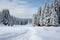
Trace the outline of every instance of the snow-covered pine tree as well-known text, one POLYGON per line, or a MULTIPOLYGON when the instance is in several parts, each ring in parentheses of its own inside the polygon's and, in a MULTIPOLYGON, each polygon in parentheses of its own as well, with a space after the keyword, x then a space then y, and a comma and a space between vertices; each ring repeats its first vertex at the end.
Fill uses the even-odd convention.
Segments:
POLYGON ((43 11, 43 15, 41 16, 45 17, 43 19, 43 25, 48 25, 50 22, 49 18, 50 19, 49 15, 50 17, 49 12, 49 4, 45 3, 44 10, 43 11))
POLYGON ((37 13, 37 25, 40 26, 40 22, 41 14, 41 7, 40 7, 37 13))
POLYGON ((46 23, 46 16, 47 12, 46 7, 47 9, 47 3, 45 3, 44 6, 43 10, 42 13, 43 11, 42 16, 42 25, 45 25, 46 23))
POLYGON ((59 23, 60 25, 60 0, 58 0, 56 4, 57 4, 56 7, 57 7, 56 10, 58 13, 59 23))
POLYGON ((0 12, 0 24, 2 20, 2 12, 0 12))
POLYGON ((8 20, 10 15, 9 12, 9 10, 7 9, 2 11, 2 16, 3 20, 2 21, 4 25, 8 25, 8 21, 10 20, 8 20))
MULTIPOLYGON (((44 12, 45 12, 45 8, 44 7, 41 9, 41 15, 40 15, 40 25, 43 26, 44 23, 44 12)), ((44 5, 45 6, 45 5, 44 5)))
POLYGON ((51 17, 52 25, 59 25, 59 21, 58 12, 57 13, 58 9, 57 11, 58 5, 58 4, 57 0, 54 0, 52 6, 51 10, 52 12, 51 17))
POLYGON ((42 15, 43 15, 42 12, 42 7, 40 7, 37 13, 38 13, 38 17, 40 17, 39 20, 39 24, 41 27, 43 22, 42 15))
POLYGON ((35 26, 37 21, 37 17, 36 14, 33 14, 33 17, 32 22, 34 28, 35 26))
POLYGON ((43 8, 43 9, 38 10, 37 14, 34 15, 34 24, 39 25, 40 23, 41 26, 46 25, 59 25, 60 23, 60 1, 56 0, 53 0, 52 4, 50 5, 46 3, 45 4, 43 8))
POLYGON ((33 19, 32 20, 33 26, 37 25, 40 26, 40 22, 41 14, 41 6, 37 12, 37 14, 33 14, 33 19))
POLYGON ((45 16, 44 14, 45 18, 44 20, 46 20, 45 23, 45 25, 49 25, 50 23, 50 15, 49 10, 50 12, 49 8, 50 10, 49 4, 46 4, 46 9, 45 7, 46 11, 45 9, 45 16))

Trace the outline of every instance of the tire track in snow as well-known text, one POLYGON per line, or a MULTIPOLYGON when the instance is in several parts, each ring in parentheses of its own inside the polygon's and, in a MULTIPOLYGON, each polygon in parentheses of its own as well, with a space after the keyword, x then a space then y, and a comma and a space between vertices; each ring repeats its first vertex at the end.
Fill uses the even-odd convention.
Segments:
POLYGON ((7 33, 0 35, 0 40, 10 40, 14 39, 15 40, 14 38, 18 37, 18 38, 22 39, 26 38, 27 40, 27 36, 29 33, 27 29, 25 32, 21 33, 17 32, 19 33, 14 32, 10 33, 7 33))
POLYGON ((35 28, 29 28, 30 30, 31 31, 29 40, 42 40, 41 37, 38 36, 36 31, 35 28))

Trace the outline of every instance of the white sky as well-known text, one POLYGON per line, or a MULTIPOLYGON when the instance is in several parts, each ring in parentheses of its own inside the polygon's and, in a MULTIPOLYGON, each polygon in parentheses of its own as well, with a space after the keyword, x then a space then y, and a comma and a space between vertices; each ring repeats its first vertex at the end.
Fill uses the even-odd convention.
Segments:
POLYGON ((27 1, 23 1, 19 0, 20 1, 12 0, 0 0, 0 10, 7 9, 9 9, 11 15, 16 16, 14 17, 24 18, 28 18, 32 17, 33 14, 37 8, 35 7, 31 7, 30 4, 29 6, 27 1), (11 3, 11 1, 12 1, 12 2, 11 3))
POLYGON ((43 6, 45 2, 50 3, 51 3, 51 0, 0 0, 0 11, 2 11, 4 9, 9 9, 11 15, 12 15, 19 18, 31 18, 32 16, 40 6, 43 6))

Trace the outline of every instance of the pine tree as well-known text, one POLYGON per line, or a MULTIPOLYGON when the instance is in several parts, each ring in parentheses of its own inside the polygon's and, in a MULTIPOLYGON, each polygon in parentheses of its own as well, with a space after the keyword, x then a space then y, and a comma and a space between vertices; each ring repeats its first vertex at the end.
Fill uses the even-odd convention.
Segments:
POLYGON ((60 1, 56 0, 53 0, 52 4, 50 5, 46 3, 45 4, 42 10, 40 6, 40 8, 37 13, 37 14, 34 15, 34 24, 39 25, 40 23, 41 26, 46 25, 46 26, 49 25, 55 25, 53 26, 58 25, 60 24, 60 1))
POLYGON ((38 13, 37 16, 37 20, 38 26, 42 25, 40 24, 41 12, 41 7, 40 7, 37 13, 38 13))
POLYGON ((8 20, 9 22, 8 18, 9 19, 8 17, 10 16, 9 11, 8 9, 4 10, 2 12, 3 15, 2 16, 3 20, 2 21, 4 25, 8 25, 8 20))
POLYGON ((0 12, 0 24, 2 20, 2 12, 0 12))
POLYGON ((37 18, 36 14, 33 14, 33 19, 32 20, 33 26, 35 26, 37 22, 37 18))
POLYGON ((48 23, 49 20, 48 19, 50 18, 49 15, 50 17, 49 12, 49 4, 45 3, 44 9, 43 12, 43 17, 44 17, 43 21, 43 25, 48 25, 49 21, 48 23))
POLYGON ((58 12, 57 7, 58 9, 58 4, 57 0, 54 0, 52 6, 52 10, 51 8, 52 12, 51 16, 52 24, 53 25, 59 25, 59 24, 58 21, 59 23, 58 16, 58 12))

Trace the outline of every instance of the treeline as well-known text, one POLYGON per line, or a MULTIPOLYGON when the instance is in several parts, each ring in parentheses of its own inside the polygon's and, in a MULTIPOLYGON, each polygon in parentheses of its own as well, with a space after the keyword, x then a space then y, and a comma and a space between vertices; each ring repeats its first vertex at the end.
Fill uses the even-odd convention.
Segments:
POLYGON ((37 26, 35 25, 40 26, 56 26, 60 25, 60 1, 58 0, 54 0, 50 3, 52 4, 48 4, 47 1, 44 6, 42 7, 44 8, 40 7, 36 14, 33 14, 33 26, 37 26))
POLYGON ((33 19, 26 19, 28 18, 25 19, 17 18, 13 16, 11 16, 9 10, 7 9, 3 9, 1 13, 0 11, 0 24, 9 25, 7 26, 19 25, 24 25, 28 24, 29 21, 31 24, 32 20, 33 19))

